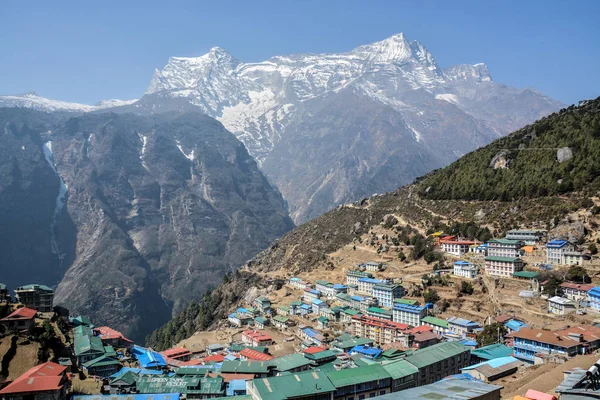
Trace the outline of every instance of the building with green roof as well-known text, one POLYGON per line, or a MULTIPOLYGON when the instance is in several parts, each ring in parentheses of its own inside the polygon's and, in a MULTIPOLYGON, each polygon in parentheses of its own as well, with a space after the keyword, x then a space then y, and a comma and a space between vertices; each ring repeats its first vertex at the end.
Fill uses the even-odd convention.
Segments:
POLYGON ((468 348, 456 341, 440 343, 418 350, 404 359, 419 369, 418 386, 424 385, 435 382, 447 376, 459 373, 461 368, 470 365, 470 352, 468 348))
POLYGON ((402 299, 394 299, 394 303, 398 304, 413 305, 417 305, 420 303, 416 300, 408 299, 400 298, 402 299))
POLYGON ((377 307, 369 307, 367 310, 367 315, 369 316, 391 321, 392 320, 393 314, 391 310, 387 310, 377 307))
POLYGON ((31 308, 41 312, 51 312, 53 308, 53 303, 54 291, 46 285, 34 284, 29 284, 14 289, 17 301, 29 308, 31 308))
POLYGON ((428 326, 432 327, 434 333, 441 335, 445 333, 447 331, 448 327, 448 323, 446 320, 430 316, 427 316, 421 319, 422 324, 428 326))
POLYGON ((538 277, 539 275, 539 273, 538 272, 530 271, 518 271, 514 273, 513 272, 513 277, 521 279, 533 279, 538 277))
POLYGON ((488 255, 485 259, 485 270, 487 275, 506 277, 511 277, 515 273, 523 270, 524 263, 522 259, 513 257, 492 255, 488 255))
POLYGON ((309 360, 302 355, 297 353, 294 353, 274 358, 271 360, 269 362, 273 369, 276 374, 280 374, 286 372, 292 373, 305 371, 311 366, 313 365, 313 361, 309 360))
POLYGON ((341 341, 335 341, 331 343, 331 346, 336 349, 340 350, 344 352, 348 352, 351 349, 356 346, 372 346, 375 342, 371 339, 359 337, 357 338, 348 339, 341 341))
POLYGON ((382 365, 384 369, 388 372, 392 380, 392 390, 394 392, 418 386, 417 385, 419 370, 409 362, 405 360, 397 360, 395 361, 387 362, 382 365))
POLYGON ((304 353, 304 357, 316 364, 320 365, 334 361, 337 359, 337 354, 331 350, 324 350, 316 353, 304 353))
POLYGON ((392 380, 391 376, 383 366, 379 364, 373 364, 361 367, 342 369, 341 370, 327 373, 327 376, 336 389, 334 395, 334 399, 347 399, 348 397, 361 398, 376 397, 374 396, 383 395, 390 392, 392 380))
POLYGON ((269 373, 273 367, 270 361, 229 361, 227 360, 222 362, 221 369, 221 373, 232 373, 249 374, 253 374, 255 378, 259 378, 266 377, 269 373))
POLYGON ((311 372, 297 373, 262 379, 256 379, 247 383, 248 394, 251 394, 254 399, 269 400, 284 400, 288 399, 303 400, 330 400, 336 389, 327 377, 324 372, 316 371, 309 371, 311 372))
POLYGON ((83 363, 82 366, 89 376, 108 377, 117 372, 122 368, 122 364, 116 359, 112 357, 105 355, 101 355, 101 356, 83 363))
POLYGON ((497 358, 507 357, 512 355, 514 353, 514 349, 498 342, 497 344, 493 344, 479 348, 473 349, 471 351, 472 362, 478 363, 488 361, 497 358))
POLYGON ((191 377, 154 375, 144 376, 142 375, 137 378, 136 388, 139 393, 144 394, 152 394, 175 393, 186 394, 187 398, 195 399, 211 398, 225 395, 225 386, 223 378, 219 376, 213 377, 191 377))
POLYGON ((74 351, 78 361, 78 364, 81 365, 88 361, 92 360, 105 354, 105 349, 103 344, 100 338, 92 335, 81 334, 83 335, 75 335, 74 340, 74 351))

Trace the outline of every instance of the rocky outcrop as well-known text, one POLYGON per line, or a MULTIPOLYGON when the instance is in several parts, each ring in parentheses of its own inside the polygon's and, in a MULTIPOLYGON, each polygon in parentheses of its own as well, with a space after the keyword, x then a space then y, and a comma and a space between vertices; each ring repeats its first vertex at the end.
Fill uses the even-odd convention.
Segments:
MULTIPOLYGON (((29 183, 31 193, 43 189, 43 198, 27 202, 28 207, 44 210, 42 222, 33 231, 46 239, 36 241, 52 255, 51 230, 57 239, 63 270, 55 269, 53 284, 59 282, 54 303, 64 305, 73 312, 89 315, 98 324, 109 324, 138 339, 166 320, 193 299, 198 299, 205 291, 218 284, 223 277, 293 227, 280 194, 271 187, 241 143, 216 120, 198 113, 174 113, 142 117, 129 114, 89 114, 64 121, 56 121, 54 126, 36 130, 31 157, 42 170, 40 179, 29 183), (60 218, 50 229, 58 205, 60 218), (61 179, 68 191, 61 197, 61 179), (52 151, 44 156, 44 146, 52 151)), ((48 265, 19 264, 14 265, 21 275, 49 269, 48 265)), ((2 209, 23 212, 15 201, 2 209)), ((13 151, 27 139, 20 138, 16 145, 7 150, 13 151)), ((9 181, 4 192, 13 193, 9 181)), ((19 174, 22 168, 14 169, 13 176, 19 174)))

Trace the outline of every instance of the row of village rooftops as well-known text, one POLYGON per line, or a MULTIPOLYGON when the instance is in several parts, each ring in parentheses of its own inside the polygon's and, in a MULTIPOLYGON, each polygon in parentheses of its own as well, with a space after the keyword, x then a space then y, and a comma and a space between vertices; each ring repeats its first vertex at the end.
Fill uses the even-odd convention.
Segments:
MULTIPOLYGON (((137 346, 118 332, 107 327, 95 328, 87 317, 68 318, 73 334, 72 358, 62 359, 60 364, 49 362, 33 368, 0 390, 2 398, 8 400, 63 400, 68 396, 70 384, 68 372, 78 369, 102 379, 102 393, 114 396, 143 396, 137 399, 154 400, 163 398, 167 400, 216 398, 243 395, 253 399, 347 399, 350 394, 368 397, 424 387, 414 394, 431 391, 424 386, 432 384, 449 375, 456 374, 471 364, 471 347, 458 341, 449 342, 425 341, 419 339, 424 333, 431 332, 431 328, 410 331, 411 341, 408 348, 399 342, 383 351, 373 340, 346 334, 328 340, 316 330, 305 326, 299 327, 296 334, 312 340, 301 340, 301 352, 275 357, 268 354, 268 346, 275 344, 269 334, 253 328, 242 332, 242 341, 225 345, 215 344, 207 345, 205 351, 194 353, 185 348, 175 348, 159 352, 137 346), (307 382, 319 384, 307 388, 307 382), (133 367, 123 367, 124 362, 133 367)), ((493 387, 491 391, 498 391, 500 387, 493 387)), ((77 399, 92 399, 84 396, 77 399)))
MULTIPOLYGON (((332 340, 309 326, 300 326, 296 331, 306 352, 275 358, 266 353, 266 347, 275 343, 268 334, 255 329, 243 331, 241 344, 220 345, 216 344, 207 346, 207 355, 198 359, 186 348, 172 349, 159 353, 136 346, 108 327, 94 328, 86 317, 70 318, 71 323, 74 327, 74 353, 78 365, 89 374, 105 376, 112 372, 113 376, 105 381, 108 391, 156 395, 175 391, 180 395, 190 398, 206 398, 247 393, 254 399, 268 398, 273 387, 278 387, 278 398, 288 398, 300 392, 300 398, 312 398, 316 393, 279 377, 307 373, 332 383, 334 390, 326 398, 345 399, 353 392, 345 388, 362 385, 359 393, 369 396, 403 390, 437 381, 448 374, 462 372, 475 378, 490 381, 517 367, 513 359, 484 361, 488 349, 472 349, 471 354, 480 354, 479 363, 453 370, 452 358, 445 357, 460 345, 467 349, 476 347, 474 338, 480 328, 476 322, 451 317, 446 321, 430 317, 423 318, 422 324, 415 328, 376 317, 353 315, 350 331, 356 335, 342 335, 332 340), (118 375, 127 356, 136 361, 140 368, 118 375), (375 364, 383 366, 386 373, 371 374, 375 364), (390 377, 387 383, 374 383, 388 379, 386 372, 390 377), (350 376, 356 377, 347 385, 350 376), (452 341, 439 343, 440 339, 452 341), (414 354, 410 348, 418 348, 414 354), (375 334, 376 340, 368 338, 375 334)), ((579 346, 568 346, 565 353, 562 348, 549 347, 546 337, 534 345, 548 350, 547 355, 571 356, 597 348, 600 333, 587 326, 579 326, 565 332, 554 334, 563 337, 557 341, 578 340, 579 346)), ((503 321, 512 333, 508 338, 516 343, 512 355, 519 351, 519 359, 531 361, 521 354, 533 344, 524 341, 529 338, 527 325, 514 318, 509 318, 503 321)), ((23 388, 16 386, 7 388, 3 398, 23 398, 23 388)), ((267 298, 257 298, 255 303, 266 307, 267 298)), ((401 395, 418 395, 421 391, 409 391, 401 395)), ((301 375, 294 378, 296 383, 304 379, 301 375)), ((55 390, 63 390, 64 385, 55 390)))

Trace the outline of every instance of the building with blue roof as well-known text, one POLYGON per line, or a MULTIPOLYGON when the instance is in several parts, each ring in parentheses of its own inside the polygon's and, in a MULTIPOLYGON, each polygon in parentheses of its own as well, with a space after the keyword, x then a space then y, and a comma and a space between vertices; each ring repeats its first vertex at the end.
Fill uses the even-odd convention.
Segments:
POLYGON ((310 302, 315 299, 319 299, 321 296, 321 292, 317 290, 313 289, 308 289, 308 288, 304 290, 304 291, 302 299, 306 302, 310 302))
POLYGON ((448 329, 453 332, 464 337, 467 333, 471 333, 482 327, 478 323, 473 321, 461 318, 455 317, 451 317, 447 320, 448 324, 448 329))
POLYGON ((588 306, 593 309, 596 310, 600 310, 600 286, 595 286, 597 287, 594 287, 588 291, 588 306))
POLYGON ((141 367, 147 369, 160 369, 167 366, 166 362, 161 354, 150 350, 146 350, 145 352, 136 356, 137 359, 141 367))
POLYGON ((181 394, 177 393, 166 393, 162 394, 111 394, 110 396, 100 395, 75 395, 71 397, 71 400, 103 400, 108 397, 112 400, 175 400, 179 400, 181 394))
POLYGON ((405 304, 399 303, 394 303, 392 311, 393 321, 409 325, 414 327, 422 325, 422 319, 426 316, 427 312, 426 307, 422 306, 405 304))
POLYGON ((325 341, 325 337, 319 332, 309 327, 304 327, 299 329, 299 335, 301 339, 314 344, 319 345, 323 344, 325 341))
POLYGON ((303 304, 299 307, 298 311, 301 316, 305 316, 310 313, 312 313, 312 305, 310 304, 303 304))
POLYGON ((509 334, 511 332, 516 332, 520 330, 521 328, 525 327, 529 327, 528 325, 521 321, 514 319, 510 319, 510 320, 504 323, 504 324, 508 330, 509 334))
POLYGON ((350 355, 356 354, 360 354, 369 358, 374 359, 380 356, 383 352, 384 351, 380 349, 375 347, 366 346, 362 346, 358 345, 360 346, 354 346, 349 352, 350 355))
POLYGON ((575 248, 574 245, 566 240, 550 240, 546 245, 547 259, 547 263, 555 265, 559 264, 563 264, 564 254, 570 252, 574 252, 575 248))
POLYGON ((473 279, 477 276, 478 272, 478 267, 475 265, 466 261, 460 260, 453 263, 453 275, 469 279, 473 279))
POLYGON ((322 300, 316 299, 312 301, 312 312, 317 315, 320 315, 321 311, 329 308, 329 307, 328 303, 322 300))
POLYGON ((473 349, 476 348, 477 344, 478 343, 474 340, 470 339, 463 339, 459 341, 463 346, 468 347, 473 349))
POLYGON ((229 382, 226 392, 226 396, 231 396, 246 395, 246 381, 241 379, 234 379, 229 382))
POLYGON ((372 278, 363 277, 358 279, 358 291, 360 292, 368 295, 372 295, 373 289, 374 286, 379 284, 386 283, 388 282, 384 280, 380 280, 372 278))

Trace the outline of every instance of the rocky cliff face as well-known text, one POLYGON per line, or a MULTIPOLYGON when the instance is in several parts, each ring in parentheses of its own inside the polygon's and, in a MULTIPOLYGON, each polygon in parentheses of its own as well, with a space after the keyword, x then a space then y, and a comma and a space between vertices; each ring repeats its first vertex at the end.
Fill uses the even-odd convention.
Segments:
MULTIPOLYGON (((281 195, 271 187, 241 143, 216 120, 198 113, 173 114, 143 117, 126 114, 89 114, 57 123, 49 129, 45 125, 37 135, 34 156, 49 179, 38 208, 45 210, 39 228, 49 238, 33 242, 52 251, 51 241, 56 237, 55 258, 62 259, 63 276, 56 268, 56 303, 64 304, 74 312, 91 316, 96 323, 108 323, 138 338, 148 332, 186 304, 220 281, 224 274, 239 266, 293 226, 287 214, 281 195), (72 238, 65 237, 64 232, 77 233, 72 238), (72 222, 72 230, 64 222, 65 218, 72 222), (43 147, 52 166, 45 160, 43 147)), ((17 202, 4 205, 1 210, 21 210, 17 202)), ((19 275, 40 269, 40 265, 27 265, 19 275)), ((38 204, 33 200, 27 204, 32 208, 38 204)), ((19 146, 26 139, 20 139, 15 146, 19 146)), ((4 192, 13 193, 8 185, 4 192)))
POLYGON ((138 112, 151 112, 155 108, 181 109, 186 101, 219 120, 243 142, 290 204, 291 215, 296 222, 306 221, 337 205, 379 192, 392 190, 433 169, 446 165, 466 153, 560 108, 561 104, 532 89, 516 89, 494 82, 485 64, 461 65, 441 69, 431 53, 419 41, 408 41, 402 33, 376 43, 360 46, 349 52, 336 54, 303 54, 275 57, 259 63, 243 63, 221 48, 213 48, 205 55, 195 58, 173 57, 162 70, 157 70, 144 97, 127 109, 138 112))

